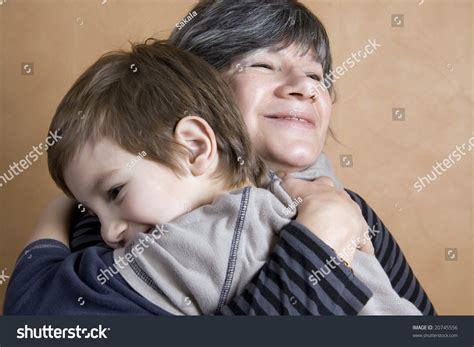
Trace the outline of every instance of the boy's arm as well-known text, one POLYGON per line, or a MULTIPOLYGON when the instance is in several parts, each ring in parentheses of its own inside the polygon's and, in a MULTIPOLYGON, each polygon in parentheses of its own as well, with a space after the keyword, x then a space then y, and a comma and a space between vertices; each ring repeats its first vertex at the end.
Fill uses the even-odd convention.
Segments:
POLYGON ((360 207, 363 215, 368 225, 374 232, 374 236, 371 240, 374 248, 375 255, 384 269, 391 283, 394 290, 402 297, 410 301, 425 315, 437 315, 432 303, 418 280, 414 274, 403 253, 400 247, 391 233, 374 211, 361 196, 347 189, 345 190, 360 207))

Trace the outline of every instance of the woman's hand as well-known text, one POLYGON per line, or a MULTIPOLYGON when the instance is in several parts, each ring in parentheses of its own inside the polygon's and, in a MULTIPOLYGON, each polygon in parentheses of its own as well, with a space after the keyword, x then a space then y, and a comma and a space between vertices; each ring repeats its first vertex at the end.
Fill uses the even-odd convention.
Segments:
POLYGON ((296 221, 304 225, 323 241, 335 250, 336 254, 340 255, 344 260, 351 264, 354 255, 355 249, 359 248, 363 251, 370 254, 374 254, 372 243, 366 239, 366 235, 369 228, 365 220, 362 215, 360 208, 345 191, 337 189, 331 178, 323 176, 318 178, 312 182, 296 179, 287 176, 283 178, 282 186, 289 193, 292 198, 300 197, 302 201, 298 206, 298 214, 296 221))
POLYGON ((67 197, 63 194, 50 201, 47 206, 42 212, 34 229, 31 237, 28 243, 41 239, 45 239, 45 238, 58 240, 67 246, 69 245, 69 228, 73 209, 75 205, 75 201, 67 197))

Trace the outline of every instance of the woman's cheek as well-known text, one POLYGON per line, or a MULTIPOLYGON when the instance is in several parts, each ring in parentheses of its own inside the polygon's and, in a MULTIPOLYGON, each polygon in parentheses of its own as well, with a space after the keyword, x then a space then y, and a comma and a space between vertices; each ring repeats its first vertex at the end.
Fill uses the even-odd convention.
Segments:
POLYGON ((329 95, 323 95, 319 103, 317 105, 317 110, 320 117, 321 125, 322 123, 323 128, 327 128, 329 125, 332 112, 332 102, 329 95))

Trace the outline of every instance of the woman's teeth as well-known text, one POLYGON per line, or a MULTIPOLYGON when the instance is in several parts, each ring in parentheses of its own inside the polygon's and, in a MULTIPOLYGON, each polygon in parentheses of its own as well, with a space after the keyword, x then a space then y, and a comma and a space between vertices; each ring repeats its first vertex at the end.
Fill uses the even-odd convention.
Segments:
POLYGON ((278 119, 293 120, 309 123, 307 120, 302 118, 289 116, 285 117, 271 116, 270 116, 267 118, 278 119))

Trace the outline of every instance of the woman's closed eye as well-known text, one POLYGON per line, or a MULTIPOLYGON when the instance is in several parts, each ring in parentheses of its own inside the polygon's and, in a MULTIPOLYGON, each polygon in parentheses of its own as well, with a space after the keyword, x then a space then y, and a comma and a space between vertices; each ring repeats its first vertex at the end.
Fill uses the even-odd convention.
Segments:
MULTIPOLYGON (((262 68, 264 69, 273 70, 274 70, 274 68, 271 64, 265 63, 255 63, 249 66, 253 67, 262 68)), ((314 73, 306 73, 306 76, 310 78, 319 82, 320 80, 321 82, 321 78, 318 74, 314 73)))
POLYGON ((254 63, 256 64, 252 64, 251 67, 257 67, 261 68, 268 69, 272 70, 273 68, 270 64, 264 63, 254 63))

